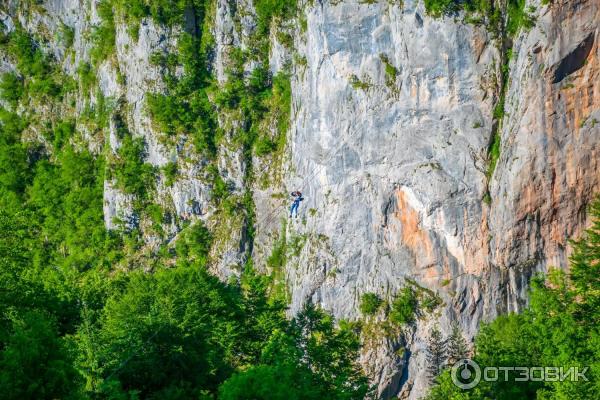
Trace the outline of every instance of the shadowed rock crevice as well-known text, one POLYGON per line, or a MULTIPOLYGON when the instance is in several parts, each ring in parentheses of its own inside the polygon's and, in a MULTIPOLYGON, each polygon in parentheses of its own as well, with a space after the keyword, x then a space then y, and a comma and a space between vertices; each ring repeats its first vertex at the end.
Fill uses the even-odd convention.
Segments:
POLYGON ((594 44, 594 32, 591 32, 575 49, 560 61, 554 72, 554 77, 552 83, 557 83, 561 81, 567 76, 572 74, 584 66, 594 44))

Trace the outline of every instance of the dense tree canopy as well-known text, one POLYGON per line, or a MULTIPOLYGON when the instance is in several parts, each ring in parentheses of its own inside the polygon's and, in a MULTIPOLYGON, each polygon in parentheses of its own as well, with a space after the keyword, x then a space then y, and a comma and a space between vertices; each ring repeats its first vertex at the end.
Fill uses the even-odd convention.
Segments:
POLYGON ((127 272, 114 268, 125 252, 124 239, 104 229, 101 198, 102 163, 86 151, 78 151, 67 145, 52 158, 35 156, 17 140, 9 140, 10 124, 6 120, 3 127, 2 154, 16 154, 21 160, 23 179, 6 179, 1 191, 0 234, 0 398, 78 398, 99 397, 116 399, 137 398, 160 399, 214 398, 218 396, 226 399, 267 398, 278 393, 283 398, 341 398, 362 399, 369 388, 356 363, 358 344, 356 333, 349 329, 335 327, 330 316, 310 305, 297 318, 290 321, 284 315, 285 305, 268 297, 266 279, 248 268, 240 284, 226 285, 208 273, 205 267, 211 240, 210 232, 200 223, 189 226, 176 245, 177 263, 174 267, 159 266, 153 274, 137 270, 127 272))

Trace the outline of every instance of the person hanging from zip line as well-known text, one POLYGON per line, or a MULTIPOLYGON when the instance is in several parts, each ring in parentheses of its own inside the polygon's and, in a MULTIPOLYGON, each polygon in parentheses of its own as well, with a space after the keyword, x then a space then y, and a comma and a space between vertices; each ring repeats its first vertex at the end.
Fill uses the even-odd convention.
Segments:
POLYGON ((291 193, 291 195, 294 199, 290 209, 290 219, 295 214, 296 219, 298 215, 298 208, 300 204, 300 202, 304 200, 300 191, 295 191, 291 193))

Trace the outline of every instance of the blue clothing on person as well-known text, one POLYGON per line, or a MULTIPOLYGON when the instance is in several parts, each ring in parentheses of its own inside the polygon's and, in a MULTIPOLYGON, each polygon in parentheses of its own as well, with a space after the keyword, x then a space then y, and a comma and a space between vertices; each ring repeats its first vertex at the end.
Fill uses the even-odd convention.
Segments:
POLYGON ((297 218, 298 214, 298 210, 300 202, 301 201, 305 199, 302 196, 301 192, 297 191, 295 191, 291 193, 292 197, 294 197, 294 200, 291 206, 290 211, 290 218, 294 216, 294 214, 297 218))

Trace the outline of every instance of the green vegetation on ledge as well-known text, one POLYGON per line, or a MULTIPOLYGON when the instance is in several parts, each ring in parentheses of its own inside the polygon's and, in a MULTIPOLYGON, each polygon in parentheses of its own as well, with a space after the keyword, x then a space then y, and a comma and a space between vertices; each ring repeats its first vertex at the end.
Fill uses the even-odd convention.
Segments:
POLYGON ((153 189, 155 185, 155 170, 153 166, 144 161, 146 152, 143 138, 133 138, 130 134, 126 134, 123 139, 118 151, 118 158, 114 165, 111 166, 111 170, 117 182, 117 185, 126 193, 135 195, 140 199, 146 199, 148 195, 153 189))
POLYGON ((462 11, 465 13, 465 21, 477 24, 485 24, 486 28, 497 37, 503 37, 506 35, 512 38, 521 28, 528 29, 533 26, 534 21, 529 12, 525 8, 526 0, 509 0, 501 5, 494 0, 424 0, 424 2, 427 13, 435 17, 450 16, 455 15, 462 11))
POLYGON ((414 321, 416 311, 418 305, 416 296, 414 290, 409 286, 402 289, 398 295, 394 298, 389 316, 390 321, 398 325, 402 325, 410 323, 414 321))
POLYGON ((147 104, 148 110, 159 130, 170 137, 180 134, 186 134, 191 136, 197 151, 209 157, 214 157, 216 150, 217 125, 216 110, 209 100, 207 92, 212 83, 207 67, 204 51, 202 47, 202 37, 195 37, 187 33, 182 33, 179 37, 178 42, 177 63, 169 57, 153 57, 154 62, 163 66, 167 85, 167 94, 156 93, 148 95, 147 104), (175 74, 175 68, 178 64, 183 67, 184 75, 178 79, 175 74))
POLYGON ((53 63, 51 57, 45 54, 22 28, 18 26, 11 34, 4 36, 0 42, 0 48, 15 62, 19 75, 12 73, 6 73, 1 77, 0 88, 3 98, 14 106, 22 98, 40 99, 47 98, 60 100, 62 96, 74 89, 73 81, 64 75, 53 63))
POLYGON ((90 55, 93 64, 96 66, 114 53, 115 49, 116 33, 114 14, 110 0, 103 0, 97 4, 97 11, 101 21, 99 25, 93 28, 92 35, 92 40, 93 46, 90 55))
POLYGON ((377 294, 368 292, 361 295, 360 310, 363 315, 375 315, 382 305, 383 301, 377 294))

